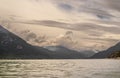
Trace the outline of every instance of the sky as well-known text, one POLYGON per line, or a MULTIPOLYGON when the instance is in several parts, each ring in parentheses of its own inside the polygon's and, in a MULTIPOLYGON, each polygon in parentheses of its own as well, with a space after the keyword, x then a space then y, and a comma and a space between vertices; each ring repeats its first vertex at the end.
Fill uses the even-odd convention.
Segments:
POLYGON ((54 46, 59 45, 63 46, 77 50, 103 50, 108 48, 109 47, 114 45, 120 41, 120 21, 119 23, 120 17, 120 0, 0 0, 0 24, 4 26, 9 30, 16 34, 25 40, 29 43, 33 45, 44 46, 54 46))

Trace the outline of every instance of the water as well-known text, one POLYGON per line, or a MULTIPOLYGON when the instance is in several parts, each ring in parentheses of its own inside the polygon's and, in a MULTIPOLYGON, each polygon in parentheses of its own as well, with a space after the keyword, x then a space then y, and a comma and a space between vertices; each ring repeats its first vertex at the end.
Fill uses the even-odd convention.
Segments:
POLYGON ((114 60, 103 59, 99 60, 0 60, 0 78, 120 78, 120 60, 114 60))

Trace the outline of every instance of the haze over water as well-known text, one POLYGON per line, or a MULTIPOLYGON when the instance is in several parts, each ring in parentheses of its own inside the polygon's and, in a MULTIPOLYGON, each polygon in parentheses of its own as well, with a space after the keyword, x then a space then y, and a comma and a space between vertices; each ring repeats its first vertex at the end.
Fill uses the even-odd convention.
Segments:
POLYGON ((0 78, 120 78, 120 62, 119 60, 105 59, 97 60, 98 59, 94 60, 0 60, 0 78))

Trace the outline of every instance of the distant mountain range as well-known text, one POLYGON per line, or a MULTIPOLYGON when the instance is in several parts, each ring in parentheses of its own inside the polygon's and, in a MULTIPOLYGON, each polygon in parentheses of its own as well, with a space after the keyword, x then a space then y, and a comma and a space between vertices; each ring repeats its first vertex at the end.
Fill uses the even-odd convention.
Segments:
MULTIPOLYGON (((96 53, 94 51, 86 50, 85 51, 76 51, 76 50, 72 50, 68 48, 59 45, 59 46, 47 46, 43 48, 50 50, 50 51, 55 52, 55 53, 60 55, 60 54, 63 54, 63 55, 69 55, 69 57, 72 57, 72 55, 71 54, 75 54, 75 53, 78 53, 78 55, 76 56, 76 59, 77 57, 83 57, 83 58, 87 58, 90 57, 96 53), (79 56, 78 56, 79 55, 79 56)), ((61 55, 62 56, 62 55, 61 55)))
POLYGON ((3 59, 74 59, 87 58, 84 55, 76 51, 70 50, 66 48, 62 47, 61 48, 60 46, 61 50, 54 51, 40 47, 36 46, 33 46, 27 43, 22 39, 14 34, 10 32, 4 28, 2 27, 4 26, 0 26, 0 58, 3 59))
POLYGON ((116 45, 111 47, 104 51, 99 52, 92 56, 91 58, 100 58, 98 59, 105 58, 109 58, 116 57, 120 57, 119 52, 120 54, 120 43, 116 44, 116 45))
POLYGON ((53 52, 51 53, 54 58, 65 58, 63 59, 71 58, 75 59, 80 58, 85 58, 85 54, 84 56, 82 53, 72 50, 69 49, 62 46, 46 46, 48 47, 44 47, 47 49, 53 52))

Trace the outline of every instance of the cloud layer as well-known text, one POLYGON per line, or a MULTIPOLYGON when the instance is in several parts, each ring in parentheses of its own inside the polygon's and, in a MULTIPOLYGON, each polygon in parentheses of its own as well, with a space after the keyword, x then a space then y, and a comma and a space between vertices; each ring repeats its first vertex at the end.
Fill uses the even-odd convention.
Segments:
POLYGON ((120 21, 119 23, 120 17, 120 1, 118 0, 11 0, 13 1, 5 0, 0 0, 0 12, 1 10, 0 17, 0 23, 5 25, 6 26, 15 33, 17 34, 21 34, 22 33, 20 36, 34 45, 35 44, 39 43, 39 45, 43 45, 43 46, 56 44, 65 46, 69 47, 78 46, 77 49, 80 47, 89 48, 93 48, 97 47, 97 49, 101 49, 105 47, 111 46, 120 41, 120 21), (30 27, 28 31, 32 31, 36 26, 37 25, 40 30, 39 32, 43 34, 38 35, 38 32, 30 32, 26 31, 28 29, 23 29, 24 25, 28 25, 30 27), (71 40, 71 37, 68 37, 68 35, 74 33, 74 37, 73 35, 71 40), (48 30, 43 32, 42 30, 48 30), (69 46, 69 45, 73 45, 74 46, 69 46), (12 25, 16 25, 16 26, 12 26, 12 25), (22 26, 20 27, 16 27, 18 26, 22 26), (23 34, 25 32, 27 34, 23 34), (19 31, 20 29, 20 32, 16 32, 19 31), (13 30, 15 29, 16 31, 13 30), (52 33, 54 32, 55 34, 52 33))

